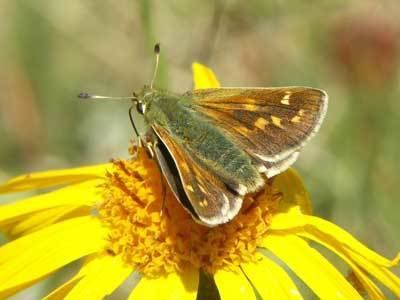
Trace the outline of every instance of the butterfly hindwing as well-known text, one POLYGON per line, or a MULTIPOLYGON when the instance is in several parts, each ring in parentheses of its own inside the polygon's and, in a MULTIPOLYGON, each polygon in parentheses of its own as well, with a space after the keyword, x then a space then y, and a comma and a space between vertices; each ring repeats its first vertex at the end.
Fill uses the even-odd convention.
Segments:
POLYGON ((191 107, 210 119, 230 136, 248 153, 257 161, 272 163, 279 163, 298 151, 311 136, 318 130, 327 108, 327 94, 323 91, 316 89, 304 87, 282 87, 278 88, 221 88, 196 90, 185 94, 192 98, 191 107))
MULTIPOLYGON (((197 162, 183 145, 163 128, 154 123, 152 127, 160 141, 165 146, 175 162, 175 166, 179 174, 180 182, 190 203, 190 208, 188 204, 182 203, 185 208, 200 222, 209 226, 214 226, 228 221, 234 217, 240 209, 242 202, 242 198, 229 189, 223 182, 212 173, 207 171, 204 166, 197 162)), ((181 200, 178 194, 176 197, 181 200)), ((174 182, 172 185, 176 185, 174 182)))

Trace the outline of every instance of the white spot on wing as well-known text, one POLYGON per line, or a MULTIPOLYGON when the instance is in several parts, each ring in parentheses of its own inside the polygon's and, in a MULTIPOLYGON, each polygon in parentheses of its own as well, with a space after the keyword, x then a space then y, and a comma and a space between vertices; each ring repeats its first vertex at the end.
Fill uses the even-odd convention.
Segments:
POLYGON ((293 123, 299 123, 301 119, 302 118, 298 115, 297 115, 293 117, 290 121, 293 123))
POLYGON ((281 104, 288 105, 290 105, 289 99, 282 99, 281 102, 281 104))
POLYGON ((263 118, 261 117, 259 118, 255 121, 254 126, 262 130, 265 130, 266 124, 267 126, 269 122, 263 118))
POLYGON ((287 91, 281 101, 281 104, 288 105, 290 105, 289 99, 290 99, 292 93, 289 91, 287 91))
POLYGON ((273 124, 278 127, 280 128, 284 128, 283 127, 281 123, 282 119, 281 121, 281 118, 271 115, 271 119, 273 124))

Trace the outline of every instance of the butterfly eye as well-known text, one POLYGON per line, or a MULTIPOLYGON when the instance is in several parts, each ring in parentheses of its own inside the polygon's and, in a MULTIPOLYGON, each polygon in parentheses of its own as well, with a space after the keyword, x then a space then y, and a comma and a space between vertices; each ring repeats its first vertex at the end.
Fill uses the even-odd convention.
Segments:
POLYGON ((137 102, 136 109, 137 107, 137 111, 141 114, 144 114, 146 110, 146 105, 142 102, 137 102))

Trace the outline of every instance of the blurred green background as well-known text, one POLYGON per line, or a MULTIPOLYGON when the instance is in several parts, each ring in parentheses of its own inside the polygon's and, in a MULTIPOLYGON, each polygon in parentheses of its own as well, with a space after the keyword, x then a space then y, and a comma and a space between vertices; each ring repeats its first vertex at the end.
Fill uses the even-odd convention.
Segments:
POLYGON ((128 142, 134 136, 128 117, 129 102, 81 102, 75 98, 81 90, 103 95, 125 96, 149 83, 152 74, 154 42, 160 42, 162 46, 161 66, 156 86, 180 92, 191 89, 191 61, 197 61, 211 66, 224 86, 273 86, 304 85, 325 89, 330 97, 328 114, 321 131, 304 150, 294 167, 300 171, 312 196, 316 213, 342 226, 379 252, 392 258, 400 247, 400 85, 399 63, 400 49, 400 6, 398 0, 262 1, 182 1, 101 1, 1 0, 0 5, 0 181, 21 173, 56 168, 63 168, 104 162, 112 158, 126 158, 128 142))

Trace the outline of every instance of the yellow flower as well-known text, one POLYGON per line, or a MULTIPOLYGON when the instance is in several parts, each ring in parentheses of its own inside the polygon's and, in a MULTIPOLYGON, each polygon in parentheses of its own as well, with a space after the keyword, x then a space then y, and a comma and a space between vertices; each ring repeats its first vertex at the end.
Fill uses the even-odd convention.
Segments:
MULTIPOLYGON (((221 299, 256 299, 256 293, 263 299, 302 299, 302 294, 282 265, 286 264, 320 299, 362 299, 364 292, 372 299, 385 299, 377 281, 400 298, 400 280, 388 269, 399 263, 399 258, 389 260, 370 250, 345 231, 332 223, 311 215, 311 207, 308 196, 297 173, 291 169, 277 176, 260 192, 246 197, 243 207, 237 217, 229 223, 213 228, 204 227, 194 222, 169 191, 167 192, 164 209, 162 208, 161 177, 155 162, 140 151, 138 159, 112 162, 108 164, 65 170, 43 172, 17 177, 0 186, 0 194, 62 186, 58 189, 0 207, 0 228, 11 240, 0 248, 0 298, 3 299, 35 283, 69 263, 84 258, 80 271, 44 299, 101 299, 113 292, 135 271, 141 278, 129 295, 129 299, 196 299, 201 275, 214 281, 221 299), (350 271, 346 278, 308 242, 311 241, 324 246, 335 253, 347 263, 350 271)), ((210 69, 196 63, 193 65, 195 89, 220 85, 210 69)))

